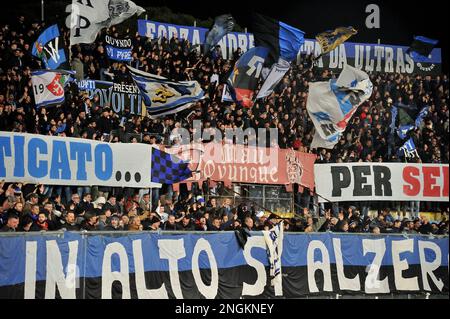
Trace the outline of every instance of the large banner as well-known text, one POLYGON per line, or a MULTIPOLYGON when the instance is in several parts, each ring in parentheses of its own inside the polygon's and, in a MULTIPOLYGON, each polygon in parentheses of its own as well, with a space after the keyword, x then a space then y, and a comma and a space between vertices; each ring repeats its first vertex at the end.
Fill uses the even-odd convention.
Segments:
MULTIPOLYGON (((425 62, 414 61, 407 52, 409 46, 405 46, 382 44, 373 44, 346 42, 319 59, 317 67, 321 69, 330 69, 336 72, 340 72, 346 63, 368 73, 371 72, 413 74, 428 75, 437 75, 441 73, 442 66, 441 48, 434 48, 430 56, 425 62)), ((181 38, 186 38, 193 44, 204 44, 207 29, 203 28, 188 26, 182 26, 145 20, 138 20, 138 29, 139 35, 148 37, 154 39, 163 36, 170 39, 174 34, 181 38)), ((218 43, 221 47, 223 56, 231 58, 234 51, 239 47, 245 52, 254 46, 254 39, 253 34, 232 32, 228 34, 218 43)), ((305 42, 301 48, 300 53, 314 54, 316 56, 321 55, 321 49, 319 43, 314 39, 305 39, 305 42)))
POLYGON ((160 187, 160 184, 151 183, 151 153, 152 148, 145 144, 130 144, 122 143, 112 144, 83 139, 7 132, 0 132, 0 179, 9 182, 21 182, 52 185, 71 185, 75 186, 92 185, 123 187, 160 187))
MULTIPOLYGON (((162 37, 170 39, 175 35, 179 38, 187 39, 192 45, 200 45, 205 43, 207 33, 209 29, 189 26, 183 26, 140 19, 138 22, 138 31, 139 35, 147 37, 151 39, 156 39, 162 37)), ((248 33, 230 32, 217 43, 221 48, 223 57, 228 59, 232 58, 234 52, 239 47, 245 52, 254 46, 254 39, 252 34, 248 33)))
POLYGON ((66 232, 63 236, 54 234, 0 237, 0 298, 51 299, 57 298, 72 299, 118 299, 214 298, 237 299, 244 297, 271 298, 275 297, 290 298, 329 294, 365 294, 369 295, 423 293, 448 295, 449 287, 448 264, 449 242, 448 237, 410 236, 383 236, 323 234, 284 234, 279 281, 271 282, 266 244, 263 236, 256 233, 249 237, 244 249, 240 248, 234 232, 195 234, 180 233, 176 235, 149 233, 130 233, 123 236, 88 235, 66 232))
POLYGON ((109 106, 115 113, 122 113, 125 107, 129 107, 130 113, 140 115, 142 112, 142 98, 136 85, 128 84, 120 84, 111 82, 94 80, 83 80, 77 82, 78 88, 81 91, 86 91, 92 101, 94 106, 98 106, 102 107, 109 106))
MULTIPOLYGON (((429 59, 425 62, 414 61, 407 52, 409 47, 405 46, 378 44, 370 44, 346 42, 319 59, 317 67, 321 69, 330 69, 336 72, 340 72, 346 64, 362 70, 366 72, 394 73, 429 75, 439 75, 441 71, 442 58, 441 57, 441 49, 437 48, 433 50, 429 59)), ((306 40, 300 51, 309 54, 314 53, 315 57, 321 54, 321 50, 319 43, 315 40, 306 40)))
POLYGON ((193 177, 184 182, 201 182, 208 179, 215 181, 222 181, 224 185, 229 186, 233 183, 266 184, 277 185, 289 185, 297 183, 304 187, 314 189, 314 163, 316 159, 316 155, 296 151, 288 149, 282 149, 273 147, 269 148, 253 146, 246 146, 239 144, 221 144, 212 142, 204 144, 194 144, 186 147, 174 148, 165 148, 164 151, 175 155, 183 159, 189 159, 194 172, 193 177))
POLYGON ((374 200, 395 201, 422 201, 449 202, 449 166, 441 164, 420 164, 398 163, 349 163, 347 164, 316 164, 314 168, 316 191, 320 195, 319 200, 336 202, 345 201, 370 201, 374 200))

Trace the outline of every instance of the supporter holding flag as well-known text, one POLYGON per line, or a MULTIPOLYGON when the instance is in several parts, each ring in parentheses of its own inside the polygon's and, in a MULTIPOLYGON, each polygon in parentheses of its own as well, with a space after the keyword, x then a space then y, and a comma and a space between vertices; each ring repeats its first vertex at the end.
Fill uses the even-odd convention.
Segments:
POLYGON ((73 45, 80 43, 93 43, 101 29, 110 27, 121 23, 135 14, 139 15, 145 11, 142 7, 138 6, 133 2, 129 0, 98 0, 82 1, 72 0, 72 5, 67 7, 71 13, 66 20, 66 25, 70 30, 70 44, 73 45))
POLYGON ((423 36, 415 36, 413 42, 407 52, 415 62, 427 62, 431 53, 438 42, 438 40, 431 39, 423 36))
POLYGON ((207 33, 205 42, 204 47, 204 54, 206 55, 225 35, 233 30, 235 23, 233 18, 230 14, 227 14, 216 17, 213 27, 207 33))
POLYGON ((60 35, 58 25, 55 24, 46 29, 38 38, 34 44, 32 50, 32 55, 42 60, 44 64, 46 69, 52 69, 52 70, 60 68, 63 69, 68 69, 68 63, 66 56, 66 52, 64 44, 64 39, 60 35))

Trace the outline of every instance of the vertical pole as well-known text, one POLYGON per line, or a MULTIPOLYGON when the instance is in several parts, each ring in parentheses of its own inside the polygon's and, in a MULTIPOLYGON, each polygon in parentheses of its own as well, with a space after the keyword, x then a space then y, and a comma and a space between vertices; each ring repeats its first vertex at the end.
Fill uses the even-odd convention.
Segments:
POLYGON ((44 22, 44 0, 41 0, 41 21, 44 22))

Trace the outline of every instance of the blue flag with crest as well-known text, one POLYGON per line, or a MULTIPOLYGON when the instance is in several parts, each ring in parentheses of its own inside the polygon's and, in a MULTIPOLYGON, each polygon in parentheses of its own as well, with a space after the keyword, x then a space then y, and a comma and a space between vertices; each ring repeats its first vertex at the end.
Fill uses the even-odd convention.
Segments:
POLYGON ((32 55, 42 60, 44 64, 46 69, 67 69, 68 65, 66 56, 66 52, 63 39, 60 35, 58 25, 55 24, 46 29, 38 38, 33 45, 32 50, 32 55))

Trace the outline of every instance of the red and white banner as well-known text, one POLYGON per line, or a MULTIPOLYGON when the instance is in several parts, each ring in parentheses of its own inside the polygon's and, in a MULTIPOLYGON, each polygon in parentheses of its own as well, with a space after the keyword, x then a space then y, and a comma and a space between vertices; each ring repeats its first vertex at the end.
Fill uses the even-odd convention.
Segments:
POLYGON ((324 198, 319 198, 322 202, 328 200, 333 202, 350 201, 392 200, 397 201, 424 201, 445 202, 449 201, 449 166, 441 164, 419 164, 397 163, 348 163, 346 164, 315 164, 314 169, 316 192, 324 198))
POLYGON ((314 189, 314 163, 316 159, 316 155, 291 150, 272 147, 268 148, 230 144, 207 143, 205 144, 195 144, 163 149, 166 152, 176 155, 184 160, 189 160, 191 164, 191 169, 195 171, 192 178, 186 181, 187 183, 204 181, 209 178, 212 182, 216 181, 220 181, 229 186, 233 183, 266 184, 279 185, 291 185, 296 183, 304 187, 314 189))

